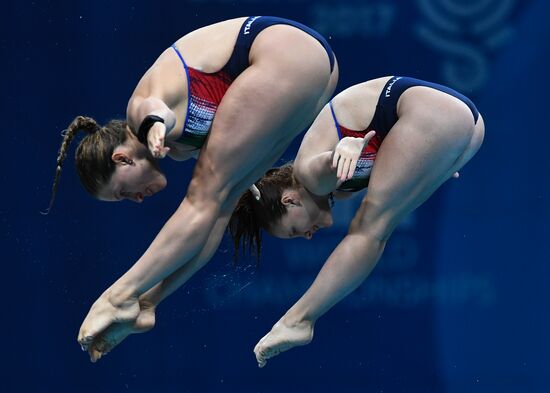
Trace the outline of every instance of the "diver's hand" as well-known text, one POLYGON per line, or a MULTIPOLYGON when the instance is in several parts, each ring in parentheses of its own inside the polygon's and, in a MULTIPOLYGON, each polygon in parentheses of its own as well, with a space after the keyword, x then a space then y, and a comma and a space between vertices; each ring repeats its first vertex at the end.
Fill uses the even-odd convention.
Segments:
POLYGON ((167 155, 171 148, 164 146, 165 139, 166 133, 166 125, 161 122, 155 122, 148 132, 147 137, 148 147, 151 153, 154 157, 159 159, 163 158, 167 155))
POLYGON ((375 136, 375 131, 373 130, 367 133, 363 138, 350 137, 346 137, 340 140, 334 151, 332 166, 333 169, 337 168, 337 176, 340 183, 345 181, 351 179, 356 168, 357 162, 363 150, 371 138, 375 136))

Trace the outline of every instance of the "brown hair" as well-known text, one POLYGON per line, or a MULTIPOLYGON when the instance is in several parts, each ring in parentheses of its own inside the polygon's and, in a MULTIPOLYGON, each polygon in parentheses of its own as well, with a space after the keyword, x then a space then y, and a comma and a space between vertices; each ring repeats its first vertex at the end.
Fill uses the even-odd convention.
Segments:
POLYGON ((228 224, 229 232, 233 240, 234 246, 234 263, 237 263, 240 247, 245 254, 247 250, 251 254, 255 251, 257 258, 257 265, 259 265, 261 253, 261 229, 268 230, 275 223, 287 212, 287 208, 281 201, 283 190, 295 188, 300 184, 293 178, 293 164, 290 162, 280 167, 271 169, 255 184, 261 195, 260 199, 256 200, 249 189, 241 196, 228 224))
POLYGON ((127 122, 120 120, 112 120, 102 127, 91 117, 77 116, 62 134, 63 140, 57 159, 56 173, 52 188, 52 193, 49 208, 42 214, 48 214, 52 207, 55 199, 64 160, 65 160, 70 143, 80 129, 88 134, 82 139, 77 148, 75 160, 78 175, 83 186, 92 196, 97 196, 101 187, 107 183, 115 170, 115 165, 111 158, 114 149, 125 142, 128 136, 126 128, 127 122))

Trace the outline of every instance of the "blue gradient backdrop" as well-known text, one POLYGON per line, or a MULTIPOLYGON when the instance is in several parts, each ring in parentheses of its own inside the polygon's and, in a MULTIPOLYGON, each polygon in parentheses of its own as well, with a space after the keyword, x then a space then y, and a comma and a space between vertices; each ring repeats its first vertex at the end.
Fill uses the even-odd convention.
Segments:
MULTIPOLYGON (((0 32, 2 59, 2 191, 0 209, 3 293, 1 326, 4 352, 0 392, 337 392, 546 393, 550 391, 550 278, 548 150, 547 98, 550 51, 549 3, 544 0, 433 0, 389 1, 211 0, 142 2, 26 1, 5 3, 0 32), (38 213, 47 206, 61 132, 77 114, 90 115, 102 122, 124 115, 126 103, 137 81, 162 50, 188 31, 231 17, 260 14, 277 15, 301 21, 327 36, 340 61, 341 75, 337 92, 365 80, 392 74, 407 75, 449 85, 474 99, 486 122, 486 141, 477 156, 462 170, 460 179, 447 182, 427 203, 403 222, 391 239, 382 260, 366 283, 318 322, 313 343, 277 357, 264 369, 258 369, 251 350, 257 341, 310 284, 323 262, 344 234, 361 197, 337 204, 335 227, 317 235, 315 241, 266 239, 263 264, 258 271, 249 260, 236 269, 230 267, 231 245, 226 238, 210 265, 158 308, 157 325, 151 332, 130 338, 100 363, 91 364, 76 342, 77 329, 95 298, 139 257, 185 194, 193 163, 161 162, 170 182, 165 191, 142 205, 99 203, 88 196, 80 185, 73 166, 74 146, 61 179, 56 206, 48 217, 38 213)), ((299 144, 298 138, 281 162, 292 158, 299 144)))

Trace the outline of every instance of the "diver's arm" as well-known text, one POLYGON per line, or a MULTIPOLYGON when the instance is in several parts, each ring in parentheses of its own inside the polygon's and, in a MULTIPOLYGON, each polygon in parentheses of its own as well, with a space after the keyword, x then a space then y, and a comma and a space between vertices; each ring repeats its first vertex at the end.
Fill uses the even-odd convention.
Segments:
POLYGON ((200 254, 166 278, 157 284, 152 288, 140 296, 140 302, 143 300, 152 305, 156 306, 163 300, 179 288, 186 282, 211 259, 217 249, 230 217, 230 213, 224 213, 217 221, 207 241, 200 254))
POLYGON ((146 117, 151 115, 159 117, 163 119, 166 130, 166 135, 169 135, 170 131, 174 128, 177 120, 175 114, 162 99, 153 96, 145 97, 140 97, 138 96, 131 99, 128 105, 127 112, 127 120, 132 130, 136 133, 146 117))
MULTIPOLYGON (((127 120, 131 130, 144 145, 145 143, 155 158, 163 158, 170 152, 170 148, 165 146, 165 140, 170 139, 170 132, 174 129, 176 122, 176 117, 173 111, 160 99, 156 97, 151 96, 146 98, 138 97, 132 98, 128 106, 127 113, 127 120)), ((172 139, 177 136, 172 135, 172 139)))
POLYGON ((327 151, 301 160, 300 162, 295 164, 294 169, 294 175, 298 181, 308 190, 315 195, 327 195, 336 189, 338 185, 338 179, 336 169, 332 167, 333 151, 327 151))

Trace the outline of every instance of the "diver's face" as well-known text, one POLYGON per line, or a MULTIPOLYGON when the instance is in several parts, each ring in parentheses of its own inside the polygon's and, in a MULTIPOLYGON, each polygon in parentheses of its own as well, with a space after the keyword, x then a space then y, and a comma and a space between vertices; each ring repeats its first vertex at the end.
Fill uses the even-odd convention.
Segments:
POLYGON ((328 201, 326 197, 319 197, 312 194, 302 188, 295 190, 284 190, 282 197, 282 202, 287 208, 287 213, 282 216, 280 220, 271 227, 269 231, 272 235, 281 238, 288 238, 303 237, 310 240, 318 230, 332 225, 332 216, 328 201))
POLYGON ((120 201, 125 199, 140 203, 147 197, 153 195, 166 187, 167 182, 154 158, 150 155, 145 147, 143 147, 144 151, 138 146, 138 151, 125 149, 116 149, 112 156, 113 161, 115 162, 116 168, 108 183, 103 187, 98 195, 98 199, 106 201, 120 201))

